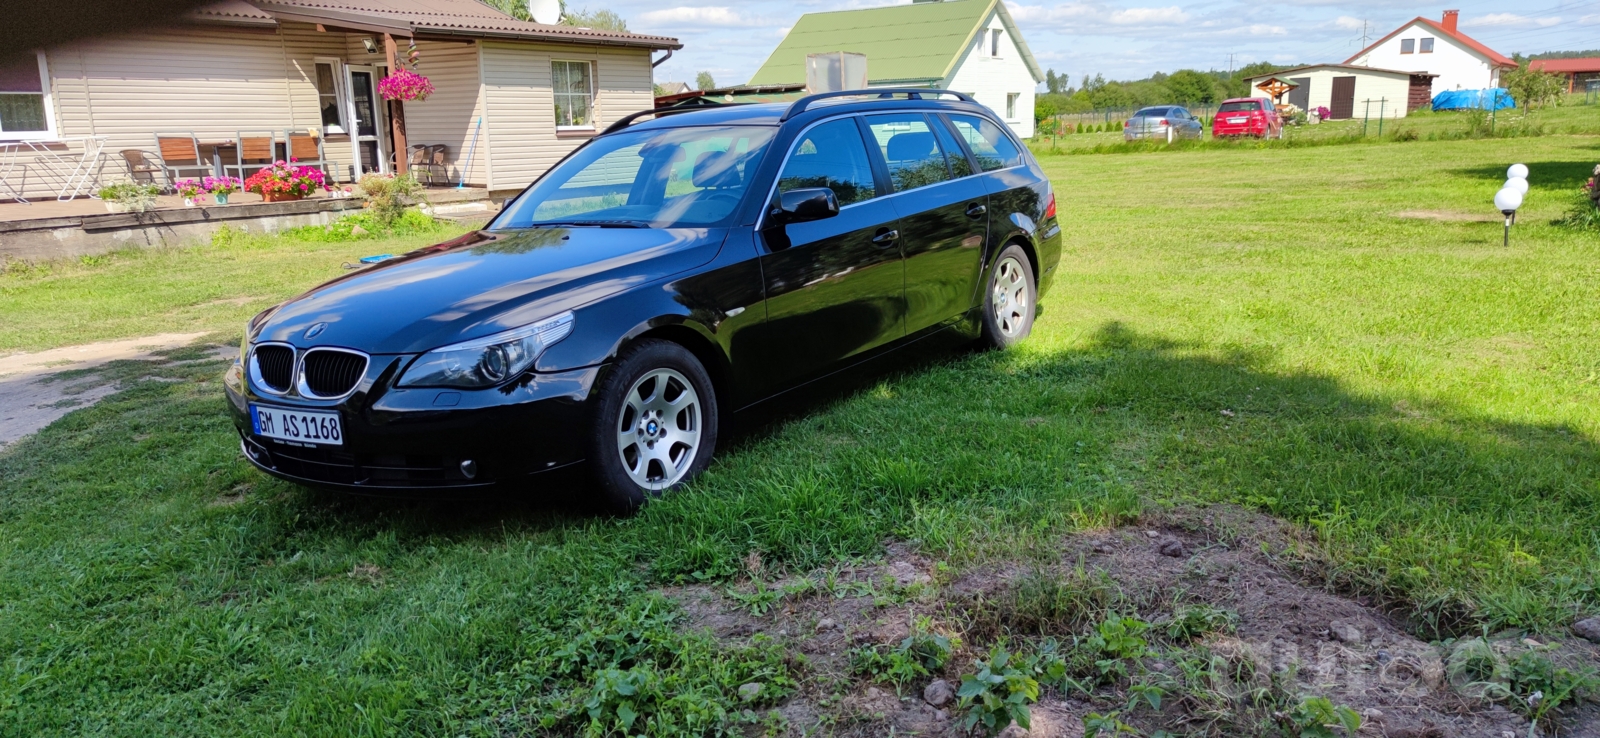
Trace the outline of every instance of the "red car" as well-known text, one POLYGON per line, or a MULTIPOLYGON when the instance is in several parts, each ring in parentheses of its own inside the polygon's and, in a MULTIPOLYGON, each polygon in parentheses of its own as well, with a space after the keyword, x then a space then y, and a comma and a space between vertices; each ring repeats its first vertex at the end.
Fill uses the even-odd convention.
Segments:
POLYGON ((1274 105, 1266 98, 1235 98, 1222 102, 1213 118, 1212 133, 1214 138, 1249 136, 1260 138, 1283 138, 1283 122, 1274 105))

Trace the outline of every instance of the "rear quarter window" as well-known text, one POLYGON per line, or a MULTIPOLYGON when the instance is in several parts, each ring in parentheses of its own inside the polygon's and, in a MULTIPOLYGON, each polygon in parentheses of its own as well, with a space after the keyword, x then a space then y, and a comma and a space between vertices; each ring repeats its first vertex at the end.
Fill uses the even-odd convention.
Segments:
POLYGON ((1022 165, 1023 161, 1021 150, 1009 136, 995 123, 980 116, 953 114, 948 116, 958 134, 967 144, 985 172, 1022 165))

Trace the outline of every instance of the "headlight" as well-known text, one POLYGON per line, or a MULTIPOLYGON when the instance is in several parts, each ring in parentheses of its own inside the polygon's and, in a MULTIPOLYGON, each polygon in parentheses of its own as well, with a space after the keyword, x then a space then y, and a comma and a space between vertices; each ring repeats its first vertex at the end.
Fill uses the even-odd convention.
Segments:
POLYGON ((476 388, 496 385, 527 370, 545 349, 569 335, 573 328, 574 316, 568 312, 537 323, 479 339, 435 349, 423 355, 406 370, 399 383, 400 387, 442 386, 476 388))

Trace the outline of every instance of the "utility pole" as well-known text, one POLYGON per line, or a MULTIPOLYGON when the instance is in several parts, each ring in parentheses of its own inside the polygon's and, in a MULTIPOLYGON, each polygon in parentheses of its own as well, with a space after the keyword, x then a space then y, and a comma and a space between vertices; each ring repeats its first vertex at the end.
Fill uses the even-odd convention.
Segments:
POLYGON ((1363 26, 1361 40, 1361 48, 1365 49, 1368 45, 1369 33, 1369 21, 1363 19, 1363 26))
POLYGON ((1230 78, 1232 77, 1233 71, 1235 53, 1228 53, 1228 73, 1230 78))

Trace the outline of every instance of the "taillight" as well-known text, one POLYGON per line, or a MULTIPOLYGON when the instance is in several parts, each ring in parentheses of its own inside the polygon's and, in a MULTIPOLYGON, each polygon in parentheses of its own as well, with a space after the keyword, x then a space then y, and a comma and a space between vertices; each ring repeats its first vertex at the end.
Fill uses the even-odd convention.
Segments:
POLYGON ((1046 219, 1052 219, 1056 217, 1057 210, 1056 203, 1056 197, 1052 190, 1049 196, 1049 198, 1044 215, 1046 219))
POLYGON ((1126 128, 1130 126, 1131 124, 1131 119, 1124 121, 1124 127, 1126 128))
POLYGON ((1169 124, 1168 120, 1166 119, 1160 119, 1158 125, 1163 126, 1168 126, 1169 124))

